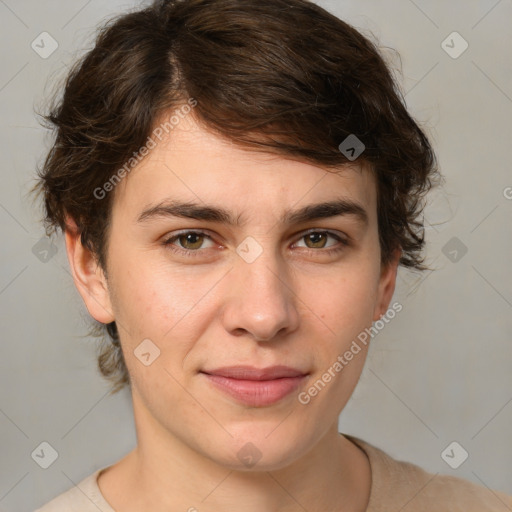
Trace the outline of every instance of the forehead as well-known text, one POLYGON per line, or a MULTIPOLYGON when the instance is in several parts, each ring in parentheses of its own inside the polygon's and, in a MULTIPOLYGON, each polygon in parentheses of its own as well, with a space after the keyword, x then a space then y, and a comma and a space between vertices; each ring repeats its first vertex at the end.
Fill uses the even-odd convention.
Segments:
POLYGON ((242 148, 234 143, 211 132, 189 115, 157 142, 142 161, 131 170, 116 188, 114 200, 114 210, 122 209, 124 214, 134 215, 151 205, 170 198, 197 203, 222 205, 224 209, 230 209, 245 220, 250 217, 281 216, 282 211, 289 211, 294 207, 342 198, 352 200, 364 206, 371 223, 375 215, 376 203, 376 188, 373 173, 368 166, 356 162, 330 170, 289 157, 242 148))

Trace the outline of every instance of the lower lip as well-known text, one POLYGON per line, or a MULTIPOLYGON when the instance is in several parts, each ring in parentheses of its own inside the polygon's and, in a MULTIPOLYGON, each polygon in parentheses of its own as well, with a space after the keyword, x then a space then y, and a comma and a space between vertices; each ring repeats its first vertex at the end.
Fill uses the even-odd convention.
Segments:
POLYGON ((224 377, 217 375, 204 374, 212 384, 222 391, 231 396, 240 402, 253 407, 261 407, 271 405, 281 400, 298 388, 306 376, 290 377, 276 379, 263 381, 245 380, 224 377))

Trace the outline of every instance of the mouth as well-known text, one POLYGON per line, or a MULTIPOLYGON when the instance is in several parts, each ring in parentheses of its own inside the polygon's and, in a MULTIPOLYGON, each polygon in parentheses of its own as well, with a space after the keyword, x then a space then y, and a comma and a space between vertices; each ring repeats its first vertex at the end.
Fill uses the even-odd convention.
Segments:
POLYGON ((309 374, 297 369, 285 366, 276 366, 259 369, 247 366, 235 366, 201 371, 201 372, 215 388, 239 402, 252 407, 262 407, 271 405, 280 401, 297 389, 309 374))

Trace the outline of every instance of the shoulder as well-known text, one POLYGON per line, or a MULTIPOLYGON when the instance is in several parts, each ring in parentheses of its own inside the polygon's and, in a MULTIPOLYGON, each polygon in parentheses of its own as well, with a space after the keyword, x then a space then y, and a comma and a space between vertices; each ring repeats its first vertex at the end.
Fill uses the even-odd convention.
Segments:
POLYGON ((488 512, 510 512, 512 508, 512 496, 488 488, 458 477, 431 473, 412 463, 396 460, 378 448, 358 438, 351 436, 345 436, 357 445, 365 452, 369 459, 372 473, 372 484, 369 504, 367 512, 376 512, 394 510, 425 512, 435 510, 439 512, 480 512, 484 510, 488 512))
POLYGON ((102 496, 97 483, 97 478, 100 472, 106 468, 101 468, 85 478, 72 488, 64 492, 33 512, 98 512, 99 509, 102 512, 114 512, 102 496))

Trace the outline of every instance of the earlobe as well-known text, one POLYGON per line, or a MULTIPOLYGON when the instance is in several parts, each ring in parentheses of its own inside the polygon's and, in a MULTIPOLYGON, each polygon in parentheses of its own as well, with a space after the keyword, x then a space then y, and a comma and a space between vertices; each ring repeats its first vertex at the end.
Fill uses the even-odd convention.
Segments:
POLYGON ((374 322, 380 319, 387 311, 395 290, 397 271, 402 251, 399 247, 394 252, 391 260, 388 265, 382 268, 378 292, 378 296, 375 307, 373 320, 374 322))
POLYGON ((110 296, 105 275, 92 252, 82 245, 80 233, 73 219, 68 215, 66 218, 65 241, 67 254, 72 276, 76 287, 82 298, 90 315, 99 322, 106 324, 114 321, 110 296))

